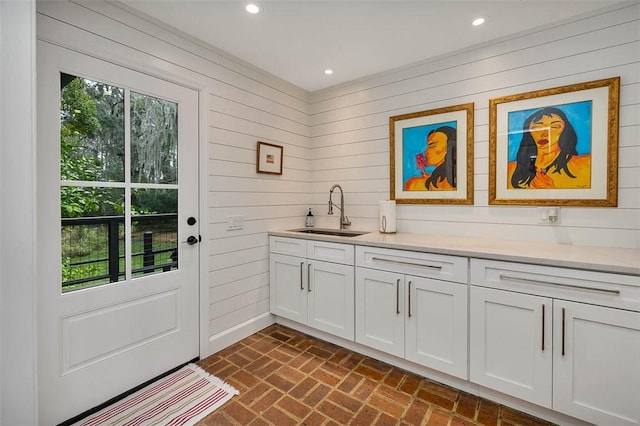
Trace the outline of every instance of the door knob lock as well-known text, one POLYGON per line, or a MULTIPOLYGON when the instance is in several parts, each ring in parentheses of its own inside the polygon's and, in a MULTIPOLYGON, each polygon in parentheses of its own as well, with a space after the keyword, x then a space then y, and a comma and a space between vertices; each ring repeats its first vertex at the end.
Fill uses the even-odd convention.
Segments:
POLYGON ((194 245, 201 241, 201 237, 199 235, 198 237, 194 236, 189 236, 185 242, 189 245, 194 245))

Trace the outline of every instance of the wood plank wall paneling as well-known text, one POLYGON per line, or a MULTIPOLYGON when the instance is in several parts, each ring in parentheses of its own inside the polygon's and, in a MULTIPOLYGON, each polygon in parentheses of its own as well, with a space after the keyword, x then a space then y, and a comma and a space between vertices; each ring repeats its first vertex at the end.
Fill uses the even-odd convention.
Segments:
POLYGON ((627 4, 592 15, 534 31, 509 39, 317 92, 311 94, 311 141, 312 185, 311 204, 316 206, 318 226, 333 225, 337 218, 325 215, 329 186, 337 181, 344 188, 348 214, 355 228, 374 229, 377 225, 377 202, 389 198, 389 157, 388 116, 469 102, 475 102, 474 206, 420 205, 398 205, 398 231, 505 238, 524 241, 533 240, 572 244, 640 248, 640 4, 627 4), (488 206, 488 101, 495 97, 604 78, 621 76, 619 151, 619 204, 617 208, 561 208, 559 224, 554 226, 538 224, 536 207, 488 206))
POLYGON ((217 346, 215 336, 269 312, 268 290, 269 278, 267 230, 302 226, 309 197, 310 168, 308 94, 298 88, 251 67, 212 48, 201 45, 185 36, 145 18, 132 14, 126 6, 117 3, 60 1, 39 3, 37 13, 38 39, 100 57, 116 63, 169 79, 187 86, 202 89, 209 109, 204 115, 206 122, 206 194, 207 217, 201 219, 201 232, 207 243, 202 246, 206 253, 208 276, 203 284, 208 286, 208 316, 210 348, 203 348, 203 356, 217 346), (258 140, 284 146, 283 176, 255 174, 256 144, 258 140), (244 215, 244 230, 226 231, 226 216, 244 215))
POLYGON ((318 226, 338 227, 338 217, 326 215, 329 187, 338 182, 344 188, 348 214, 355 228, 374 230, 377 226, 377 202, 389 196, 388 116, 466 102, 475 102, 475 207, 405 205, 398 208, 398 226, 401 231, 493 237, 499 235, 525 241, 530 239, 582 244, 639 248, 640 242, 640 62, 639 53, 640 5, 612 9, 545 29, 310 94, 155 21, 133 14, 127 6, 113 2, 38 2, 37 38, 204 90, 206 105, 206 218, 201 218, 201 232, 206 240, 209 333, 211 343, 231 329, 268 313, 268 230, 300 227, 307 207, 314 207, 318 226), (615 209, 563 208, 560 225, 553 227, 538 225, 535 207, 488 207, 488 98, 604 77, 622 76, 620 123, 619 207, 615 209), (255 174, 255 144, 257 140, 284 145, 283 176, 255 174), (226 231, 226 217, 232 215, 244 215, 244 230, 226 231))

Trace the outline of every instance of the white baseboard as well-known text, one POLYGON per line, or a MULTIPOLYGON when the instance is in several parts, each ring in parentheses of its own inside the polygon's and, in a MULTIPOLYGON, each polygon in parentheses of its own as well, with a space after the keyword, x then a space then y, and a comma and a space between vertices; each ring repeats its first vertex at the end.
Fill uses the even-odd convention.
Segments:
POLYGON ((213 336, 210 336, 208 340, 208 345, 204 354, 201 354, 201 358, 206 357, 223 349, 259 331, 275 323, 275 317, 271 314, 267 312, 257 317, 251 319, 213 336))

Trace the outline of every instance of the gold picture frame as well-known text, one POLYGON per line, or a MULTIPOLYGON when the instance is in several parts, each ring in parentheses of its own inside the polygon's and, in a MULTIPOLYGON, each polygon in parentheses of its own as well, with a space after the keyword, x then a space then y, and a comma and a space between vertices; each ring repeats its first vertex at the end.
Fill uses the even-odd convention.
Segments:
POLYGON ((620 77, 599 80, 529 92, 491 99, 489 103, 489 205, 535 205, 615 207, 617 203, 618 157, 618 121, 620 77))
POLYGON ((390 199, 400 204, 452 204, 469 205, 473 204, 474 189, 473 185, 474 103, 457 105, 389 117, 390 149, 390 199))
POLYGON ((259 173, 279 175, 282 175, 283 155, 283 147, 278 145, 257 141, 256 158, 256 172, 259 173))

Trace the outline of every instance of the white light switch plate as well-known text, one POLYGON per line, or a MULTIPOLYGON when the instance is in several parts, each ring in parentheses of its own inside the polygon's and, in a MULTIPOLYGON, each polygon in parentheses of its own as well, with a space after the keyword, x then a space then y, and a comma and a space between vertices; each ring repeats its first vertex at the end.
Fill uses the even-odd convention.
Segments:
POLYGON ((240 230, 244 228, 244 216, 242 215, 235 215, 233 216, 227 216, 227 230, 240 230))

